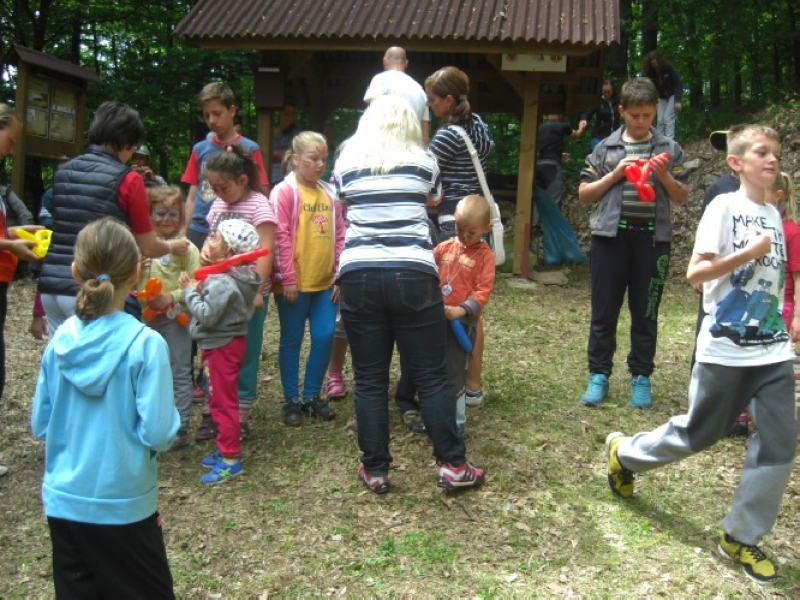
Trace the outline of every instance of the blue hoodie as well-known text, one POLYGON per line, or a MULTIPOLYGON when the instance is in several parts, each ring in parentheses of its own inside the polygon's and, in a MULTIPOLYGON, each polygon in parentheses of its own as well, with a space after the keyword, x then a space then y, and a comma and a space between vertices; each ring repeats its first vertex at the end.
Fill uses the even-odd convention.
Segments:
POLYGON ((174 406, 171 370, 167 344, 159 334, 125 313, 115 312, 87 322, 72 316, 59 328, 45 351, 35 393, 31 422, 33 435, 46 442, 45 468, 42 495, 45 511, 48 516, 92 524, 129 524, 145 519, 157 510, 157 470, 156 451, 169 449, 181 421, 174 406))

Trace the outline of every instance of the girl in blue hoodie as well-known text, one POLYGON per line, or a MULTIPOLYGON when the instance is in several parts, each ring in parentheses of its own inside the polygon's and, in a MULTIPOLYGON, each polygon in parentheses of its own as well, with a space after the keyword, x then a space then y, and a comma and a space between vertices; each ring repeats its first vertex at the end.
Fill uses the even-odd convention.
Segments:
POLYGON ((126 298, 139 279, 139 254, 134 237, 124 225, 109 217, 88 224, 77 236, 71 274, 81 286, 76 299, 76 313, 59 328, 44 353, 34 399, 31 422, 35 437, 45 441, 45 467, 42 496, 53 548, 53 573, 56 597, 175 598, 157 506, 157 451, 168 450, 181 423, 173 402, 172 381, 167 344, 160 335, 123 311, 126 298))

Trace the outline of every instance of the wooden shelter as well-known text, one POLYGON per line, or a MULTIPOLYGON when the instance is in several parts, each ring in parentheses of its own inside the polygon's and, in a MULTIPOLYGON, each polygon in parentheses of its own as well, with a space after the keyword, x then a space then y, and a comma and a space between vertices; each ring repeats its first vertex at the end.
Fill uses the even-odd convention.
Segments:
POLYGON ((25 171, 25 157, 30 156, 61 161, 79 154, 83 150, 88 81, 99 82, 100 78, 94 71, 14 43, 9 56, 9 62, 17 67, 17 85, 15 108, 24 124, 23 134, 15 147, 12 175, 12 187, 22 198, 24 193, 25 171))
POLYGON ((256 102, 259 112, 257 141, 262 148, 271 148, 274 112, 288 99, 311 112, 313 125, 319 128, 328 114, 339 107, 363 107, 362 96, 371 77, 381 69, 381 58, 387 46, 403 46, 409 54, 409 74, 420 82, 444 65, 461 67, 471 79, 470 102, 477 112, 508 112, 520 115, 522 128, 514 234, 514 272, 527 277, 532 197, 536 155, 536 133, 541 113, 577 114, 593 103, 600 94, 605 48, 620 39, 618 1, 610 0, 229 0, 200 0, 175 29, 175 34, 188 42, 209 49, 259 49, 262 63, 256 76, 256 102))

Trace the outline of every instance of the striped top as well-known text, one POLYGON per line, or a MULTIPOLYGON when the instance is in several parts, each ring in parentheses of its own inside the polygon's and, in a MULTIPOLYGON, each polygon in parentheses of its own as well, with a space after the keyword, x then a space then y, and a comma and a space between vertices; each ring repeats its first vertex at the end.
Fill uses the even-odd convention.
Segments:
MULTIPOLYGON (((630 183, 626 178, 623 182, 621 219, 628 221, 639 222, 647 221, 654 223, 656 215, 656 202, 651 202, 647 203, 640 200, 634 184, 630 183)), ((642 142, 631 143, 623 141, 625 147, 626 157, 633 157, 639 159, 649 159, 651 156, 651 146, 650 139, 642 142)), ((648 180, 651 184, 656 181, 655 175, 651 173, 648 180)))
MULTIPOLYGON (((443 202, 438 207, 438 215, 453 215, 457 204, 462 198, 470 194, 483 195, 480 182, 467 147, 461 136, 450 126, 445 126, 437 131, 430 143, 429 149, 436 159, 442 174, 442 184, 444 192, 443 202)), ((486 159, 494 144, 486 124, 477 114, 473 113, 469 121, 461 125, 470 138, 475 148, 485 174, 486 170, 486 159)))
POLYGON ((354 270, 368 268, 401 268, 426 272, 438 277, 427 218, 426 201, 431 198, 438 198, 441 193, 440 174, 435 160, 429 155, 417 162, 401 165, 389 173, 374 174, 358 165, 346 164, 341 158, 337 161, 334 172, 337 193, 347 204, 347 225, 344 248, 340 259, 339 276, 354 270))

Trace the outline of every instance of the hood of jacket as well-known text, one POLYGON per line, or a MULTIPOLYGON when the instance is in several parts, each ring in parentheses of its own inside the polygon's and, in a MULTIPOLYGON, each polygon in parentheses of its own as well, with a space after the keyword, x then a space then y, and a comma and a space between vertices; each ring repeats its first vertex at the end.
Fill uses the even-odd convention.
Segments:
POLYGON ((59 370, 69 382, 79 388, 88 396, 101 399, 117 367, 126 355, 133 340, 145 329, 144 325, 128 314, 121 312, 114 312, 94 320, 85 322, 74 316, 67 320, 59 330, 60 334, 53 339, 55 360, 59 370), (117 333, 112 336, 108 335, 109 329, 117 333))

